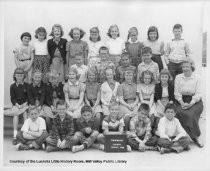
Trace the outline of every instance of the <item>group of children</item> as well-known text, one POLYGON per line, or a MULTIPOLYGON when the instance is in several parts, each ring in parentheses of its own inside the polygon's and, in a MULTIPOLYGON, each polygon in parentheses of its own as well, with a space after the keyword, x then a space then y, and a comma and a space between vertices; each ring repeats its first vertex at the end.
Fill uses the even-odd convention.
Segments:
POLYGON ((53 38, 46 41, 47 33, 44 27, 39 27, 34 34, 37 39, 33 46, 29 45, 31 38, 30 33, 26 32, 21 35, 22 44, 14 51, 17 68, 14 73, 14 82, 10 88, 11 101, 14 107, 9 111, 14 117, 13 121, 14 131, 13 144, 16 145, 18 150, 27 150, 31 148, 37 149, 42 148, 49 152, 64 149, 69 149, 75 152, 91 147, 104 150, 105 135, 110 133, 116 132, 127 135, 128 142, 127 147, 127 151, 134 149, 141 151, 150 150, 158 150, 162 153, 174 151, 179 153, 184 150, 190 150, 189 145, 190 141, 185 131, 179 122, 175 117, 176 111, 173 81, 176 75, 181 73, 181 63, 188 57, 190 52, 188 44, 181 38, 182 31, 182 27, 179 23, 173 27, 173 31, 175 38, 169 43, 165 50, 163 42, 159 41, 158 29, 153 26, 148 29, 148 40, 142 43, 138 41, 138 31, 136 27, 129 28, 128 41, 124 42, 120 37, 119 29, 117 25, 111 25, 107 34, 111 38, 105 43, 101 42, 101 38, 97 27, 90 28, 90 42, 81 41, 85 33, 82 29, 76 28, 71 29, 69 34, 72 40, 68 42, 62 37, 64 33, 61 25, 55 23, 50 34, 53 38), (17 132, 20 114, 23 114, 25 120, 20 133, 17 132))

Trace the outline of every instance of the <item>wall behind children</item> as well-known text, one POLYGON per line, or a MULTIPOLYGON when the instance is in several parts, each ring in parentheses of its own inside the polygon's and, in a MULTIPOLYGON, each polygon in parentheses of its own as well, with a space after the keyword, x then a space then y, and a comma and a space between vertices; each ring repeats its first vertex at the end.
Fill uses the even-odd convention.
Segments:
POLYGON ((158 27, 160 38, 165 44, 173 38, 172 29, 174 24, 179 23, 183 25, 183 38, 189 43, 192 50, 192 56, 196 63, 197 68, 196 72, 200 73, 201 67, 202 38, 203 10, 204 5, 202 2, 174 1, 170 2, 162 1, 84 1, 34 1, 18 0, 3 1, 4 27, 4 105, 10 105, 9 87, 14 82, 12 77, 15 67, 13 53, 13 49, 21 44, 20 35, 24 32, 30 32, 32 35, 31 45, 35 39, 34 34, 36 29, 41 26, 45 27, 49 35, 50 32, 53 24, 58 23, 62 25, 64 29, 64 36, 69 42, 70 38, 68 35, 70 29, 77 26, 85 30, 86 34, 83 40, 88 40, 89 36, 89 30, 91 27, 98 26, 103 41, 106 42, 108 38, 106 34, 110 25, 117 24, 120 30, 120 35, 125 41, 127 38, 127 34, 130 27, 136 26, 139 31, 139 40, 142 41, 146 40, 148 27, 153 25, 158 27))

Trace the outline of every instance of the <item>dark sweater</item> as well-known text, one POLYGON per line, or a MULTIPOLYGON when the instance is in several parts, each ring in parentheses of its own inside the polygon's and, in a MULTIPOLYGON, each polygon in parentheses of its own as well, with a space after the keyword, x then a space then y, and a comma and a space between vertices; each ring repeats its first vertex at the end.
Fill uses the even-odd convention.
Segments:
POLYGON ((17 87, 16 83, 13 83, 10 87, 10 95, 12 104, 15 105, 17 102, 20 105, 28 101, 27 93, 28 83, 19 84, 17 87))
MULTIPOLYGON (((154 98, 155 102, 156 102, 162 98, 162 89, 163 89, 161 85, 161 83, 157 83, 159 84, 156 84, 155 89, 155 94, 154 98)), ((172 82, 169 82, 168 87, 169 101, 174 101, 175 100, 174 97, 174 86, 172 82)))
POLYGON ((58 48, 61 54, 61 56, 63 60, 64 64, 66 64, 66 46, 67 40, 62 38, 61 38, 58 44, 55 43, 53 39, 49 39, 47 44, 48 50, 50 57, 50 65, 52 62, 52 60, 54 57, 55 50, 58 48))

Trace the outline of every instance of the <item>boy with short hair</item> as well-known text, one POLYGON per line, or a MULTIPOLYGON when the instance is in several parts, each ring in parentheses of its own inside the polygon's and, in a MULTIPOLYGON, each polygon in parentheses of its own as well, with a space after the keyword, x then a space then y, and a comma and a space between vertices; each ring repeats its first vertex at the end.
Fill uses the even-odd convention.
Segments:
POLYGON ((87 79, 87 76, 88 66, 84 65, 84 56, 83 58, 82 54, 76 54, 75 56, 75 60, 76 64, 75 64, 70 67, 77 69, 79 76, 80 74, 79 80, 80 82, 85 83, 87 79))
MULTIPOLYGON (((124 121, 124 120, 119 114, 119 105, 116 103, 111 103, 109 106, 110 115, 106 116, 103 120, 102 124, 103 134, 99 134, 97 138, 97 143, 99 144, 93 144, 93 147, 98 148, 96 149, 104 150, 105 140, 105 135, 112 134, 123 134, 124 126, 125 126, 124 121)), ((127 147, 127 151, 131 151, 131 148, 128 144, 127 147)))
POLYGON ((179 153, 185 150, 189 150, 190 149, 189 144, 190 144, 190 140, 182 126, 177 118, 175 118, 176 112, 176 107, 174 104, 170 104, 170 103, 166 105, 165 110, 165 116, 160 119, 158 126, 158 132, 160 137, 158 141, 159 150, 162 155, 164 153, 175 152, 179 153))
POLYGON ((132 81, 136 82, 136 67, 131 65, 131 58, 129 54, 130 53, 125 52, 121 55, 120 66, 119 65, 116 69, 116 81, 120 82, 121 84, 124 80, 124 74, 127 69, 128 71, 128 69, 133 71, 134 75, 133 79, 134 77, 134 80, 132 81))
POLYGON ((59 100, 58 102, 57 100, 56 106, 57 116, 54 118, 53 123, 51 135, 46 138, 47 145, 46 150, 47 152, 58 151, 64 149, 71 149, 73 145, 75 145, 77 142, 76 138, 74 136, 74 130, 75 132, 73 118, 69 115, 66 114, 66 104, 64 100, 59 100))
POLYGON ((137 115, 133 117, 130 121, 130 133, 128 130, 127 135, 128 139, 128 143, 131 147, 132 148, 141 152, 143 152, 146 150, 150 150, 157 151, 157 146, 156 148, 157 142, 157 137, 155 136, 152 137, 151 132, 151 122, 149 116, 149 110, 150 112, 149 106, 148 104, 142 103, 139 108, 138 111, 137 115))
POLYGON ((37 107, 33 106, 31 106, 29 110, 29 118, 25 120, 25 121, 21 129, 21 133, 20 131, 17 135, 17 139, 22 143, 17 144, 16 146, 17 150, 28 150, 33 148, 38 149, 41 147, 43 147, 44 149, 43 143, 44 143, 46 138, 48 135, 46 128, 45 120, 41 117, 39 117, 39 111, 37 107))
POLYGON ((153 61, 152 61, 151 57, 152 59, 152 49, 149 47, 145 47, 143 48, 142 49, 142 62, 138 65, 137 78, 137 83, 140 83, 140 78, 143 72, 147 70, 151 71, 154 77, 155 83, 157 82, 159 74, 159 68, 157 63, 153 61))
POLYGON ((168 43, 167 44, 165 51, 166 63, 168 64, 168 68, 174 80, 176 76, 177 75, 182 73, 182 70, 181 65, 184 60, 189 57, 190 53, 189 44, 183 39, 181 37, 183 30, 182 25, 180 24, 175 24, 173 28, 174 39, 172 39, 172 41, 168 43))
POLYGON ((77 119, 76 123, 79 130, 79 131, 75 133, 75 135, 78 139, 78 142, 82 143, 80 144, 82 145, 77 145, 72 147, 72 152, 74 153, 80 151, 81 151, 88 148, 92 146, 96 139, 99 134, 99 121, 97 118, 93 117, 92 109, 90 106, 86 105, 84 105, 81 109, 81 117, 77 119))

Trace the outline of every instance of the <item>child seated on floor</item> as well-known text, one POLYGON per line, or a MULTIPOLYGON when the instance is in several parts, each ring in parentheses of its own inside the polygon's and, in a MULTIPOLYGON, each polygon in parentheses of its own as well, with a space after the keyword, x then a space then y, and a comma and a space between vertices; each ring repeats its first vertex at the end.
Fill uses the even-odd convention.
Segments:
MULTIPOLYGON (((96 149, 104 150, 105 142, 105 135, 112 134, 123 134, 123 130, 125 125, 124 122, 123 117, 120 117, 119 112, 119 105, 117 103, 113 103, 109 105, 109 107, 110 115, 106 116, 103 121, 102 124, 103 134, 99 134, 97 138, 97 140, 98 144, 94 144, 93 147, 98 148, 96 149)), ((131 148, 128 144, 127 147, 127 151, 131 151, 131 148)))
POLYGON ((47 152, 58 151, 64 149, 71 149, 73 145, 75 145, 77 141, 75 139, 74 135, 75 131, 74 127, 73 118, 69 115, 66 114, 66 108, 67 110, 66 104, 64 100, 58 100, 56 104, 56 110, 58 114, 54 119, 53 122, 52 132, 50 134, 46 139, 47 146, 46 149, 47 152))
POLYGON ((149 113, 150 109, 148 104, 142 103, 139 108, 138 111, 137 115, 133 117, 130 121, 130 131, 127 131, 128 144, 132 147, 130 148, 132 148, 141 152, 143 152, 146 150, 150 150, 157 151, 157 137, 155 136, 152 137, 151 134, 151 122, 149 117, 149 113))
POLYGON ((91 147, 97 138, 97 137, 99 134, 99 120, 93 116, 92 108, 90 106, 86 105, 84 105, 81 109, 81 117, 77 119, 76 124, 76 125, 79 130, 79 131, 75 133, 75 137, 77 138, 79 144, 80 143, 82 144, 80 145, 76 145, 72 147, 72 152, 74 153, 91 147))
POLYGON ((40 147, 45 148, 43 144, 45 141, 48 135, 47 131, 46 130, 46 125, 45 120, 41 117, 39 117, 39 111, 37 107, 35 106, 31 106, 29 109, 29 118, 25 120, 25 121, 21 129, 21 132, 18 132, 17 136, 17 140, 21 141, 20 142, 20 143, 16 145, 16 149, 19 150, 28 150, 33 148, 38 149, 40 149, 40 147))
POLYGON ((174 104, 170 104, 170 103, 166 105, 165 110, 165 116, 160 119, 158 126, 158 132, 160 137, 158 140, 158 144, 160 153, 162 154, 166 153, 175 152, 179 153, 185 150, 190 150, 189 143, 190 145, 190 140, 182 126, 177 118, 175 118, 176 112, 176 107, 174 104))

